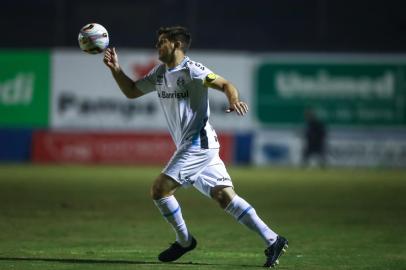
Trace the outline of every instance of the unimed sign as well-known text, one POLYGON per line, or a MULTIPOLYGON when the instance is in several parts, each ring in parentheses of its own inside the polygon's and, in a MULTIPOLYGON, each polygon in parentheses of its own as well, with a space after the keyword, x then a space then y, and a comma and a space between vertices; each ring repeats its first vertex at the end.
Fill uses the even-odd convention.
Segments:
POLYGON ((322 61, 317 60, 304 62, 296 61, 268 61, 260 64, 256 76, 257 114, 260 121, 267 124, 294 124, 303 123, 305 109, 312 109, 323 119, 330 124, 376 126, 401 125, 406 124, 406 108, 405 104, 406 90, 406 63, 394 63, 371 59, 359 60, 355 62, 350 59, 346 61, 331 60, 327 58, 322 61))

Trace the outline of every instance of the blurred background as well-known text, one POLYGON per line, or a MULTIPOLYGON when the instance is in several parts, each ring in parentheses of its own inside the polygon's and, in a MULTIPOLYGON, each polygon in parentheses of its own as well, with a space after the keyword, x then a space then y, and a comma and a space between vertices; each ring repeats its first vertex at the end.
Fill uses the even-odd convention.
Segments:
POLYGON ((212 122, 222 140, 222 157, 228 164, 341 167, 406 167, 406 35, 405 1, 351 0, 224 1, 170 0, 151 1, 29 0, 11 1, 2 1, 0 21, 1 36, 0 49, 0 162, 83 164, 164 164, 172 154, 174 147, 167 132, 166 124, 155 95, 148 95, 136 100, 128 100, 121 94, 109 72, 102 62, 102 55, 89 55, 80 51, 76 40, 81 27, 90 22, 100 23, 109 30, 111 45, 117 48, 120 61, 126 73, 134 79, 144 76, 157 62, 154 47, 156 30, 161 26, 184 25, 190 29, 193 40, 190 56, 234 83, 251 109, 248 117, 242 118, 224 113, 227 103, 223 94, 213 91, 210 97, 212 122))

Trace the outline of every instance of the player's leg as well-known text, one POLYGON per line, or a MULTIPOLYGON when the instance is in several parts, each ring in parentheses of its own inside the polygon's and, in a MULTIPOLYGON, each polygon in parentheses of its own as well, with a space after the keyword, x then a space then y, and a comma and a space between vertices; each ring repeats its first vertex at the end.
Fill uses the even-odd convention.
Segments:
POLYGON ((162 252, 159 256, 159 260, 166 262, 173 261, 177 259, 187 252, 193 249, 196 245, 195 239, 190 235, 185 222, 183 218, 180 206, 174 195, 173 195, 177 188, 181 186, 181 185, 170 177, 162 173, 156 178, 151 189, 151 195, 155 204, 165 219, 173 228, 176 234, 176 242, 172 244, 169 248, 162 252))
POLYGON ((216 154, 209 150, 202 150, 199 148, 181 148, 176 151, 160 175, 155 181, 151 192, 155 203, 165 218, 173 227, 177 235, 177 241, 159 255, 159 259, 166 262, 175 260, 196 247, 196 240, 189 233, 182 216, 180 207, 173 194, 178 187, 191 185, 194 180, 207 165, 216 154))
POLYGON ((237 195, 233 188, 233 185, 230 177, 223 163, 219 157, 215 157, 212 162, 200 175, 194 185, 200 192, 218 202, 221 208, 234 217, 237 221, 258 234, 264 241, 267 247, 265 253, 267 258, 264 266, 268 267, 272 267, 276 264, 279 257, 287 246, 287 240, 281 236, 279 236, 265 224, 261 218, 257 214, 254 208, 246 201, 237 195))
POLYGON ((229 214, 234 217, 237 221, 258 234, 264 241, 267 246, 271 245, 276 241, 277 235, 274 231, 269 228, 257 214, 254 208, 245 200, 236 194, 232 187, 217 186, 212 188, 211 192, 211 196, 214 200, 218 202, 220 206, 229 214))
POLYGON ((151 190, 151 195, 153 199, 155 204, 160 211, 163 216, 173 228, 176 234, 176 241, 183 246, 188 246, 190 243, 189 234, 186 225, 182 216, 181 209, 178 202, 173 194, 180 185, 180 184, 175 181, 165 174, 161 173, 156 179, 153 184, 151 190))
POLYGON ((222 208, 228 213, 234 217, 237 221, 258 234, 264 241, 267 247, 265 251, 266 258, 265 267, 272 267, 279 263, 278 259, 286 250, 288 242, 284 237, 278 235, 266 225, 263 221, 257 214, 254 208, 245 200, 237 195, 232 187, 217 186, 212 188, 211 195, 213 199, 217 201, 222 208))

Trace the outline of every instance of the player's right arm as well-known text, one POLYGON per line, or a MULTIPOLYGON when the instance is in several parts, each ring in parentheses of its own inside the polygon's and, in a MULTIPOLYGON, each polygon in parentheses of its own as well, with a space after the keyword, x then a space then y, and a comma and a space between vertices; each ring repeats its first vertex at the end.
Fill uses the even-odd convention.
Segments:
POLYGON ((103 61, 107 67, 111 70, 113 77, 117 83, 124 95, 128 98, 135 99, 145 94, 136 86, 136 83, 123 72, 118 62, 118 58, 116 53, 115 48, 108 48, 105 52, 103 61))

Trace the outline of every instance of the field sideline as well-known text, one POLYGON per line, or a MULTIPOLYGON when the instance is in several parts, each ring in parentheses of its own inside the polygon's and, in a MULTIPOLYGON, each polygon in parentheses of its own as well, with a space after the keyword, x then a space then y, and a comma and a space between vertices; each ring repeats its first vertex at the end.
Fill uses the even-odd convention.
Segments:
MULTIPOLYGON (((174 233, 162 218, 149 197, 149 188, 154 178, 160 171, 161 167, 0 165, 0 269, 53 269, 254 269, 260 269, 264 261, 262 241, 222 211, 216 204, 193 189, 180 190, 177 194, 187 225, 198 241, 198 248, 175 263, 162 265, 155 257, 174 240, 174 233)), ((288 238, 290 242, 288 252, 282 257, 279 269, 321 270, 338 269, 406 269, 406 171, 378 169, 370 170, 310 169, 230 167, 229 171, 236 186, 236 191, 254 206, 261 217, 275 230, 288 238)))

